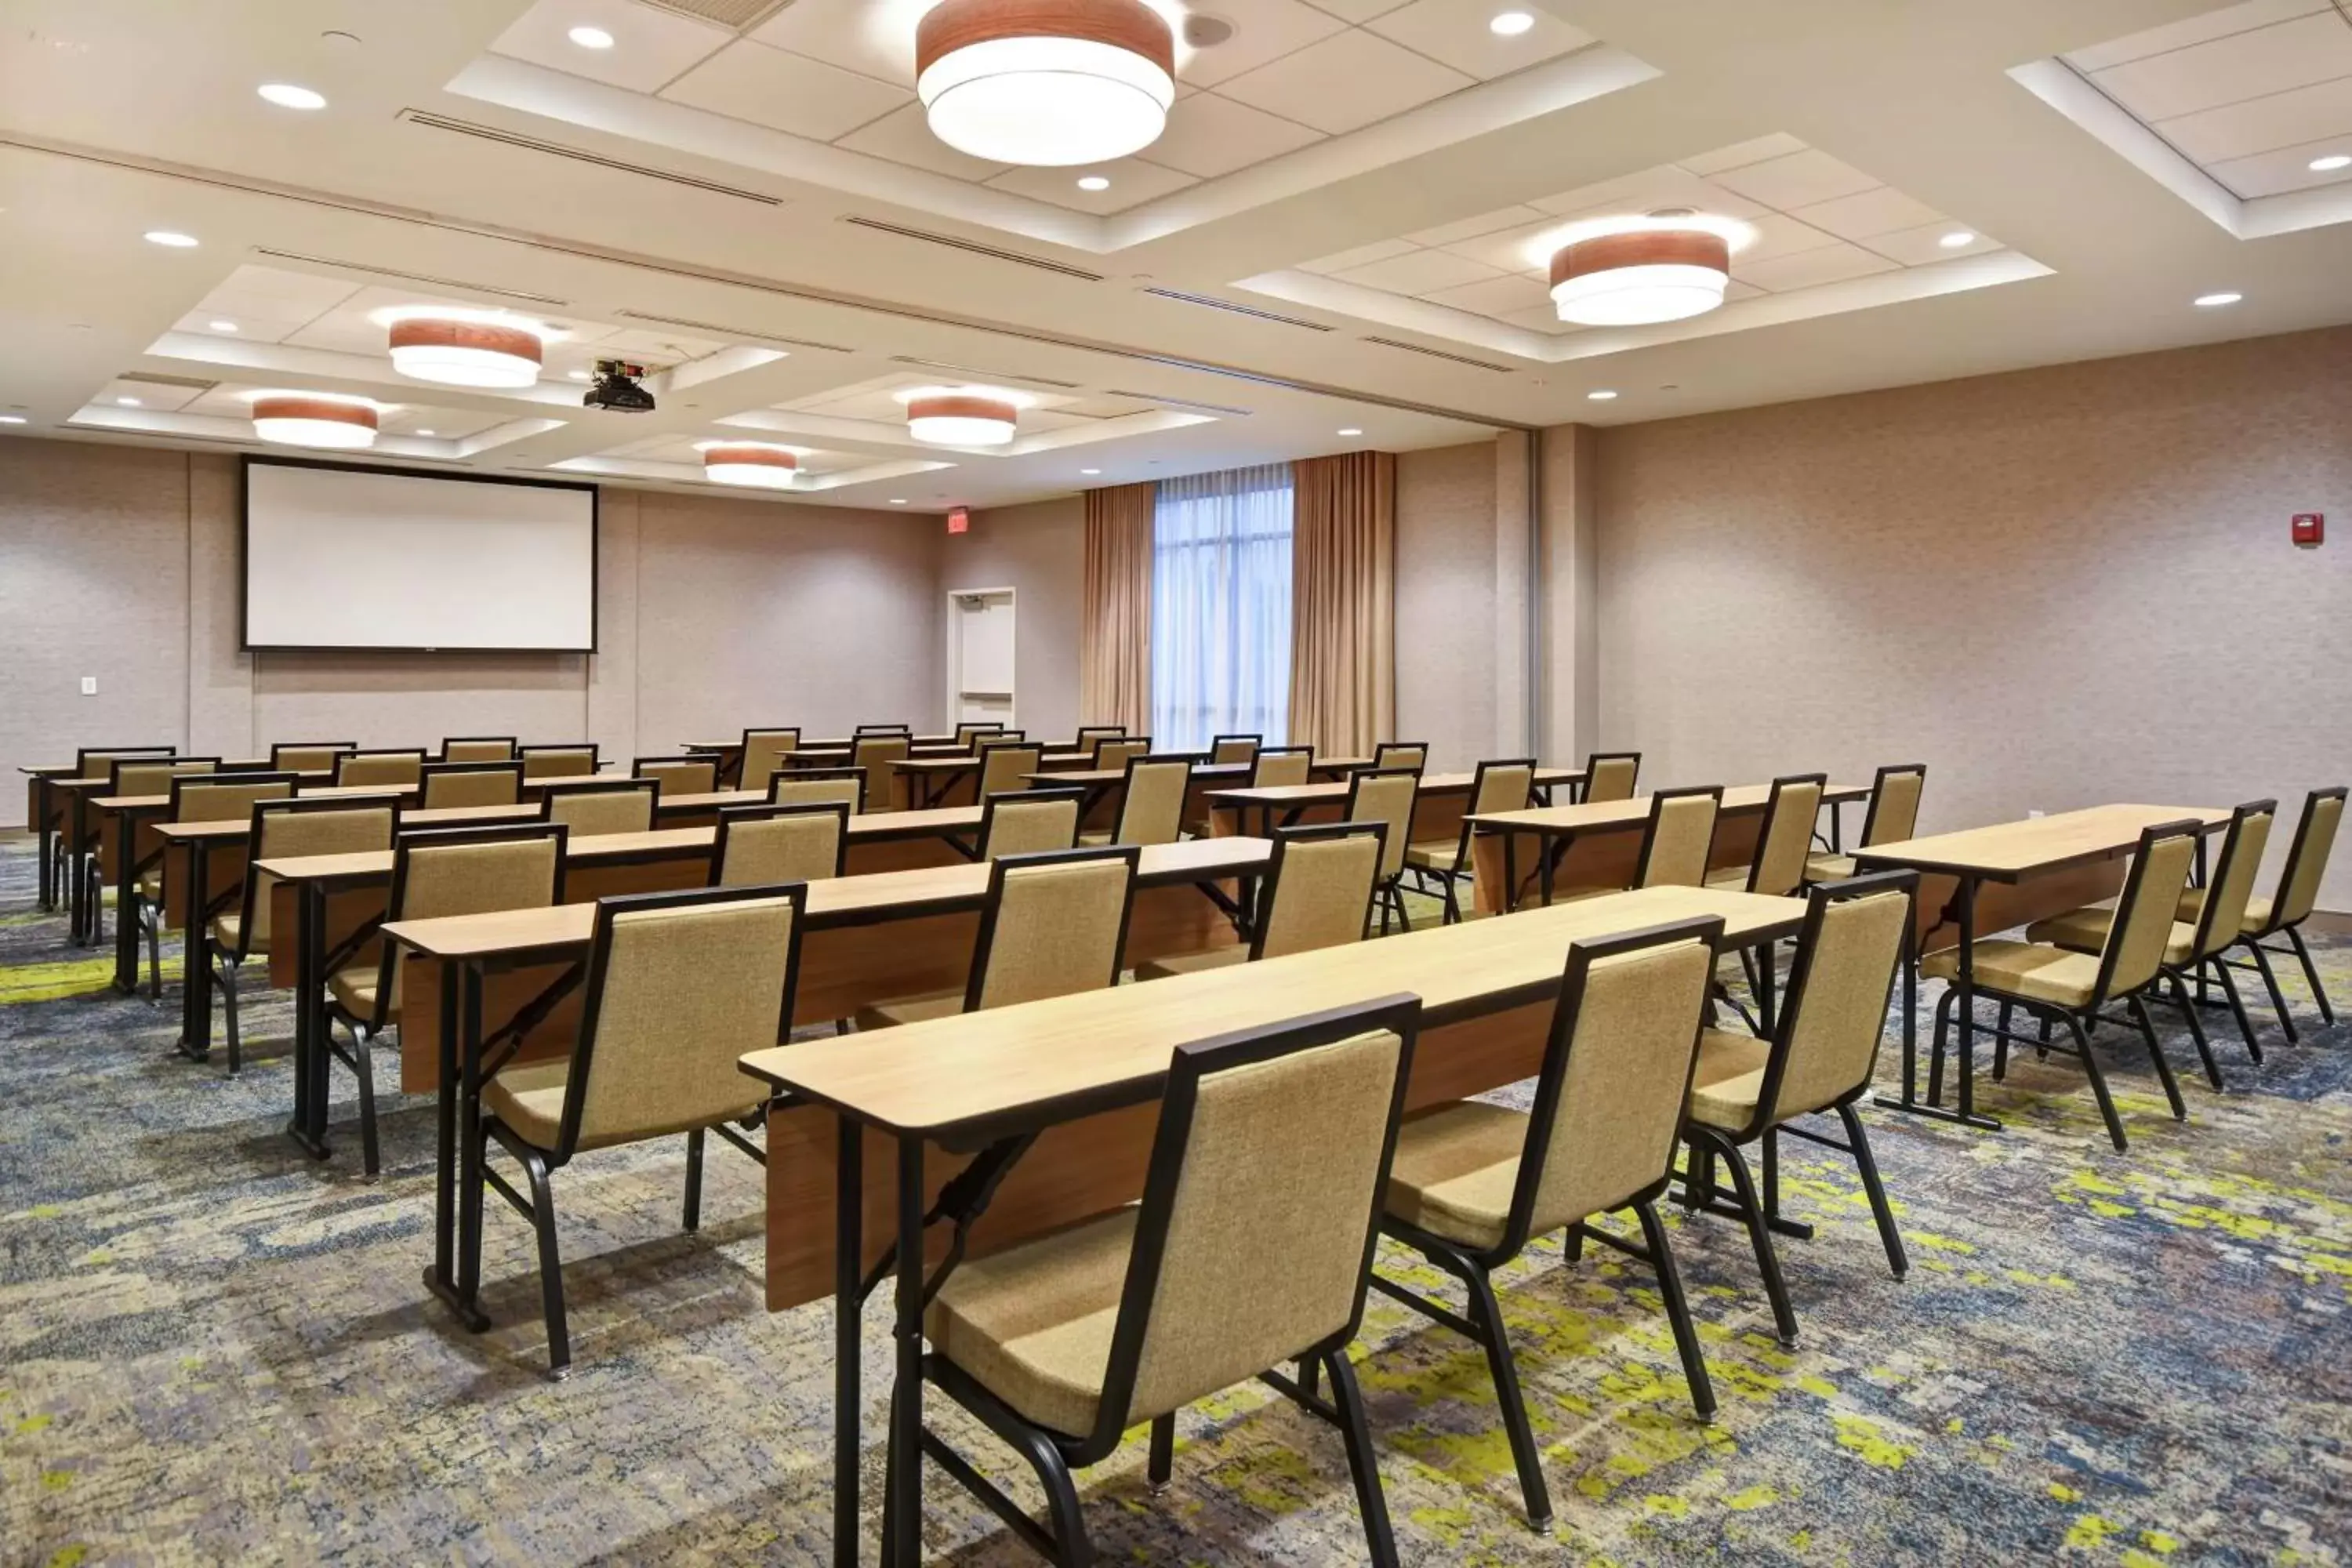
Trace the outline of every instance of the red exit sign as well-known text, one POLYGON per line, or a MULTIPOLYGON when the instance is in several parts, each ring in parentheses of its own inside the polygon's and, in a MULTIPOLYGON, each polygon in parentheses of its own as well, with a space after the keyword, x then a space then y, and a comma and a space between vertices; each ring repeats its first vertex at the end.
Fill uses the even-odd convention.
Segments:
POLYGON ((946 531, 950 535, 969 533, 971 518, 969 509, 960 506, 951 509, 947 515, 946 531))

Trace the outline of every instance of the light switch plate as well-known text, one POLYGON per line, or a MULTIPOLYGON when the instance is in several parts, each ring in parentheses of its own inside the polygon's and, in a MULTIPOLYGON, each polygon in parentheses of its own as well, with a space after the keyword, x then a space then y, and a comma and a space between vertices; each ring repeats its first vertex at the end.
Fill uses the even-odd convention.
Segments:
POLYGON ((83 696, 95 696, 98 692, 98 679, 93 676, 84 676, 80 681, 80 691, 83 696))

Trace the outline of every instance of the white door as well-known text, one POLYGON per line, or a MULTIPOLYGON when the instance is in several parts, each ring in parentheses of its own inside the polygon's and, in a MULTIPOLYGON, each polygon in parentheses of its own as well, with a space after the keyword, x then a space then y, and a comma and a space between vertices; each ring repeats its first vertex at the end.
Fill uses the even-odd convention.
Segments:
POLYGON ((951 633, 948 645, 950 717, 953 722, 993 721, 1011 726, 1014 723, 1015 606, 1013 589, 960 590, 950 595, 951 633))

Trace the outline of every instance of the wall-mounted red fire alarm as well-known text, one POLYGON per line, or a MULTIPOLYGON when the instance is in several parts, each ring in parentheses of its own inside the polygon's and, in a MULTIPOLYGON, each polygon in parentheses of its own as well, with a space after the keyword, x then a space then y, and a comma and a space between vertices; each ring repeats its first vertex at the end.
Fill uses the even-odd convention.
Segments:
POLYGON ((951 509, 947 515, 946 531, 950 534, 963 534, 970 531, 970 512, 967 507, 959 506, 951 509))
POLYGON ((2315 512, 2295 514, 2292 517, 2292 540, 2296 546, 2306 548, 2317 547, 2324 542, 2324 514, 2315 512))

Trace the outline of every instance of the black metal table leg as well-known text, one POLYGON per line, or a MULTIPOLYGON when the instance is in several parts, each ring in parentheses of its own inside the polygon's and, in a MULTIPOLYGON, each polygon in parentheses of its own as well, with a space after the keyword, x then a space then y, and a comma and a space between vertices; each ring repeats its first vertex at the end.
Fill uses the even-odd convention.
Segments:
POLYGON ((460 964, 461 982, 458 1120, 460 1185, 457 1206, 458 1221, 457 1309, 470 1331, 479 1332, 489 1325, 478 1301, 481 1257, 483 1186, 479 1092, 483 1005, 483 975, 478 964, 460 964))
POLYGON ((323 1137, 325 1093, 320 997, 323 990, 323 896, 317 894, 313 883, 300 882, 295 888, 297 920, 295 1022, 295 1110, 287 1131, 312 1158, 324 1159, 330 1152, 323 1137))
POLYGON ((457 1289, 454 1266, 458 1194, 457 1158, 458 1051, 460 971, 457 962, 444 959, 439 965, 436 1057, 436 1150, 434 1261, 424 1279, 430 1292, 451 1309, 471 1331, 480 1332, 489 1326, 486 1316, 457 1289))
MULTIPOLYGON (((1931 1082, 1929 1100, 1918 1099, 1917 1070, 1918 943, 1916 910, 1904 943, 1904 1082, 1900 1100, 1876 1096, 1874 1102, 1882 1108, 1990 1131, 2001 1130, 1998 1120, 1973 1111, 1971 1065, 1965 1038, 1956 1055, 1960 1078, 1960 1105, 1957 1110, 1943 1108, 1938 1089, 1931 1082)), ((1956 1010, 1961 1011, 1964 1028, 1972 999, 1972 962, 1974 880, 1962 877, 1956 899, 1958 913, 1960 949, 1956 1010)))
POLYGON ((885 1568, 913 1568, 919 1557, 922 1395, 921 1373, 923 1271, 923 1144, 919 1135, 902 1134, 898 1139, 898 1191, 896 1369, 891 1412, 890 1454, 885 1528, 885 1568))
POLYGON ((115 967, 111 985, 123 994, 137 993, 139 931, 133 901, 136 884, 137 818, 133 813, 123 811, 117 813, 115 967))
POLYGON ((1502 887, 1497 890, 1496 913, 1507 914, 1516 910, 1518 888, 1517 873, 1516 842, 1517 834, 1506 828, 1500 835, 1504 870, 1502 887))
POLYGON ((68 883, 66 893, 69 914, 68 939, 72 945, 88 945, 90 922, 84 861, 87 844, 86 790, 79 788, 72 793, 65 868, 68 883))
POLYGON ((845 1117, 836 1117, 835 1390, 834 1559, 836 1568, 856 1568, 859 1552, 859 1504, 862 1426, 861 1393, 863 1242, 862 1236, 863 1127, 845 1117))
POLYGON ((35 804, 35 823, 39 860, 37 870, 37 907, 45 912, 56 909, 57 890, 53 857, 57 834, 50 822, 54 809, 48 780, 44 776, 36 776, 32 792, 35 804))
POLYGON ((209 877, 206 839, 197 837, 186 841, 185 853, 189 884, 184 899, 183 1010, 183 1026, 176 1049, 196 1062, 208 1061, 210 1024, 210 942, 206 911, 209 877))

